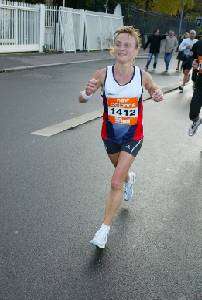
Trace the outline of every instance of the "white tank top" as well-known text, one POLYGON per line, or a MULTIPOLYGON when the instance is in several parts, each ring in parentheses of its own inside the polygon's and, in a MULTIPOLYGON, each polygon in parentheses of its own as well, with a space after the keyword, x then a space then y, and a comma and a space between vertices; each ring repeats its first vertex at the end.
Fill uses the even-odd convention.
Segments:
POLYGON ((135 66, 133 75, 131 79, 127 84, 121 85, 115 80, 114 75, 114 66, 107 66, 107 72, 104 87, 105 96, 108 97, 135 97, 140 98, 142 95, 142 90, 143 92, 142 85, 142 77, 140 69, 138 66, 135 66))
POLYGON ((103 98, 104 112, 103 116, 102 139, 110 139, 117 143, 122 143, 127 140, 132 139, 141 139, 143 135, 142 118, 142 94, 143 90, 142 85, 142 76, 140 68, 134 65, 134 72, 129 82, 121 86, 116 80, 114 76, 114 66, 107 66, 106 76, 103 88, 103 98))

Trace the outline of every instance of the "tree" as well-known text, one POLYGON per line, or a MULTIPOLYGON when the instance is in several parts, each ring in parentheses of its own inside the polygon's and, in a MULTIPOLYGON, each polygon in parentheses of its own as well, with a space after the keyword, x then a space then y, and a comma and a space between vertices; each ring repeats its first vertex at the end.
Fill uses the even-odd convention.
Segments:
POLYGON ((175 16, 179 14, 182 9, 182 5, 183 7, 185 12, 193 8, 194 6, 194 0, 171 0, 167 1, 163 0, 154 0, 153 3, 153 10, 175 16))

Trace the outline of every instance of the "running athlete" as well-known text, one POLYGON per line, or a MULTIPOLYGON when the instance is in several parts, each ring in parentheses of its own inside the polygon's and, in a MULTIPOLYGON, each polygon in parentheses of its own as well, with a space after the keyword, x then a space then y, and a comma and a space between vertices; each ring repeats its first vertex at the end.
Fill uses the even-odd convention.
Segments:
POLYGON ((185 84, 189 81, 190 75, 190 71, 192 68, 193 59, 193 55, 192 48, 194 44, 199 40, 195 39, 196 35, 196 31, 194 30, 190 30, 190 37, 183 40, 181 44, 179 46, 179 51, 183 51, 185 58, 184 58, 182 66, 184 75, 183 78, 183 84, 180 86, 179 87, 180 93, 183 93, 183 91, 185 84))
POLYGON ((92 244, 100 248, 105 248, 112 221, 121 204, 122 198, 124 193, 124 200, 131 201, 133 194, 134 173, 129 170, 142 145, 143 139, 143 130, 142 115, 143 111, 142 92, 142 85, 146 88, 153 99, 157 102, 163 100, 163 94, 147 72, 141 71, 138 67, 133 65, 134 60, 137 55, 140 44, 138 33, 132 26, 123 26, 115 32, 114 39, 114 50, 113 54, 115 58, 115 64, 107 67, 103 69, 97 70, 89 81, 85 90, 80 93, 79 101, 84 104, 101 86, 104 107, 102 131, 101 134, 108 156, 115 168, 111 181, 111 188, 107 198, 103 223, 91 241, 92 244))
POLYGON ((194 91, 192 99, 190 105, 190 111, 189 115, 190 119, 193 123, 191 125, 189 129, 189 135, 192 136, 194 135, 198 127, 201 123, 200 115, 200 111, 202 106, 202 36, 198 42, 194 44, 193 49, 193 60, 194 58, 193 67, 193 73, 192 78, 194 85, 194 91))

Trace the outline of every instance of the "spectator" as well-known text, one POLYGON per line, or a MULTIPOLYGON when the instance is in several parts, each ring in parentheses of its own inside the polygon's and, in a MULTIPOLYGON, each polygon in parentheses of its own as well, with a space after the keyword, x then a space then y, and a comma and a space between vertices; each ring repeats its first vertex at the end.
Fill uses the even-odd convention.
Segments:
POLYGON ((145 68, 145 70, 148 70, 148 68, 151 62, 153 55, 154 57, 154 59, 153 68, 156 69, 157 61, 158 59, 158 55, 160 50, 160 46, 161 40, 166 38, 166 36, 164 35, 160 35, 160 33, 159 29, 156 29, 151 36, 149 36, 148 40, 144 47, 144 50, 150 45, 147 62, 145 68))
POLYGON ((166 66, 166 72, 168 72, 169 66, 172 56, 174 49, 175 51, 178 45, 177 39, 173 31, 170 30, 168 36, 166 36, 165 47, 165 52, 164 59, 166 66))

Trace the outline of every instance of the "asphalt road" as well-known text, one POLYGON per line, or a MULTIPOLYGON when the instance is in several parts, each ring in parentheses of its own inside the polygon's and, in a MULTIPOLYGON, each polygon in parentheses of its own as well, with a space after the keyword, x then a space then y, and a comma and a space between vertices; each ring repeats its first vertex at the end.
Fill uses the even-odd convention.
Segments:
MULTIPOLYGON (((108 190, 113 169, 108 160, 100 138, 101 119, 96 120, 79 127, 48 138, 30 135, 32 131, 101 107, 97 97, 91 102, 85 105, 78 104, 76 95, 94 68, 100 67, 101 63, 76 66, 58 67, 3 74, 0 77, 1 99, 0 124, 1 128, 0 169, 0 194, 1 202, 0 219, 1 233, 0 256, 0 299, 6 300, 41 299, 67 299, 73 300, 94 299, 165 300, 195 300, 202 299, 201 279, 201 230, 202 158, 202 126, 193 138, 186 136, 189 125, 188 112, 191 95, 191 85, 187 86, 185 93, 180 95, 177 91, 166 95, 163 103, 145 102, 144 113, 145 137, 143 147, 133 167, 137 175, 137 179, 134 202, 129 206, 123 205, 112 227, 107 248, 103 251, 97 251, 88 243, 95 231, 100 225, 103 216, 105 196, 108 190)), ((173 77, 161 77, 162 85, 173 77)))

